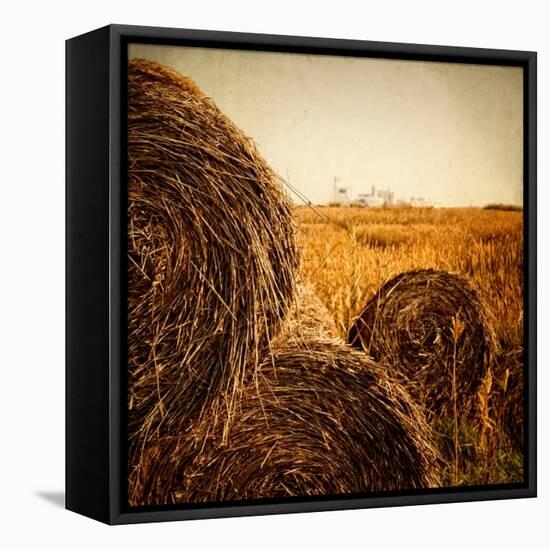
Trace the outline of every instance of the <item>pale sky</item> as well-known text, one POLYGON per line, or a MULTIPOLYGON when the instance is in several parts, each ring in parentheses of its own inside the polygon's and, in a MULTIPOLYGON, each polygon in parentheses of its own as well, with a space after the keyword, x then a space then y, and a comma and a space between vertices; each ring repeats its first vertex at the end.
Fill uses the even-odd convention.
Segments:
POLYGON ((370 191, 371 186, 394 191, 398 198, 422 197, 432 202, 447 206, 482 205, 495 202, 522 205, 523 159, 523 76, 521 68, 280 53, 134 44, 129 46, 129 58, 140 57, 166 64, 194 80, 239 127, 256 142, 263 156, 276 171, 316 204, 333 200, 335 175, 351 189, 352 195, 370 191))

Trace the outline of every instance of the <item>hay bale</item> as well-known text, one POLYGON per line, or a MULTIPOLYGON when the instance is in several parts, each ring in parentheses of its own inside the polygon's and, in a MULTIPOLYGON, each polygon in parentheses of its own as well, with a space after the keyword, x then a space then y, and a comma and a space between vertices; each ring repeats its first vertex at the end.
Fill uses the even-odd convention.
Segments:
MULTIPOLYGON (((430 442, 430 432, 421 411, 402 388, 388 379, 387 372, 365 355, 346 345, 320 339, 311 339, 306 345, 288 344, 284 336, 261 365, 256 378, 249 376, 231 424, 227 424, 222 416, 196 422, 177 436, 156 438, 143 447, 134 447, 130 480, 130 500, 132 504, 157 504, 344 494, 412 489, 436 486, 437 454, 430 442)), ((219 405, 218 414, 225 408, 219 405)))
POLYGON ((509 352, 506 363, 509 370, 509 375, 507 387, 505 393, 504 418, 504 423, 505 429, 513 445, 516 450, 523 451, 524 447, 524 372, 523 349, 517 349, 509 352))
POLYGON ((290 308, 288 317, 285 323, 284 333, 286 334, 289 340, 295 343, 307 343, 308 339, 315 338, 331 339, 340 341, 335 319, 326 307, 321 301, 312 285, 302 282, 297 287, 295 298, 292 303, 290 308))
POLYGON ((349 333, 348 342, 355 347, 364 350, 375 359, 392 365, 394 376, 404 384, 418 402, 431 413, 431 418, 448 415, 453 410, 454 396, 460 413, 467 414, 473 411, 470 405, 480 383, 497 350, 497 342, 490 315, 478 293, 465 279, 455 274, 427 269, 403 273, 385 283, 369 301, 354 323, 349 333), (456 391, 453 395, 453 370, 455 374, 456 391))
POLYGON ((517 347, 500 352, 496 364, 496 390, 493 397, 493 415, 506 435, 513 449, 523 452, 524 446, 524 379, 525 371, 523 347, 517 347))
POLYGON ((294 294, 294 274, 299 260, 291 204, 274 173, 258 153, 253 143, 192 82, 166 67, 145 60, 130 60, 128 70, 128 331, 129 413, 130 433, 152 434, 160 429, 169 434, 175 423, 186 423, 192 414, 199 414, 207 401, 220 391, 232 402, 237 399, 246 370, 254 371, 263 352, 280 328, 294 294))

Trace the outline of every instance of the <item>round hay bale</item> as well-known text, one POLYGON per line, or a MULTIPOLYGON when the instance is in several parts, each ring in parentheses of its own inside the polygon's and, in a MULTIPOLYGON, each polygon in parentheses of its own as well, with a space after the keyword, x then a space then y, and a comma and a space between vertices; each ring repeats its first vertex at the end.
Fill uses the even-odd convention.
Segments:
POLYGON ((518 347, 501 352, 496 361, 497 390, 494 397, 493 414, 500 422, 500 426, 507 436, 512 447, 518 451, 523 451, 524 447, 524 376, 525 372, 523 347, 518 347))
POLYGON ((262 351, 279 331, 294 294, 294 273, 299 261, 291 204, 276 175, 261 157, 252 142, 188 79, 168 68, 145 60, 130 60, 128 71, 128 330, 129 408, 130 432, 152 433, 162 428, 168 433, 173 422, 187 422, 190 414, 198 413, 211 396, 223 391, 231 402, 237 398, 247 369, 255 370, 262 351))
POLYGON ((401 387, 388 379, 387 372, 364 354, 345 345, 319 339, 312 339, 305 345, 277 343, 254 377, 249 377, 230 423, 223 418, 223 406, 217 407, 217 414, 194 423, 176 437, 160 437, 141 447, 135 445, 130 480, 130 500, 132 504, 152 504, 198 502, 362 493, 432 487, 437 485, 436 466, 439 458, 430 441, 430 431, 419 408, 401 387))
POLYGON ((461 415, 473 412, 471 404, 480 383, 497 350, 497 341, 490 315, 477 291, 463 277, 450 273, 428 269, 402 273, 384 284, 369 301, 349 331, 348 342, 355 347, 364 350, 376 360, 386 362, 392 366, 394 376, 404 384, 419 404, 431 413, 431 418, 450 415, 455 402, 461 415))
POLYGON ((302 342, 307 343, 308 339, 315 338, 334 339, 339 340, 335 319, 318 297, 316 292, 310 284, 302 283, 297 286, 296 296, 291 305, 285 327, 284 332, 290 340, 296 343, 302 342))

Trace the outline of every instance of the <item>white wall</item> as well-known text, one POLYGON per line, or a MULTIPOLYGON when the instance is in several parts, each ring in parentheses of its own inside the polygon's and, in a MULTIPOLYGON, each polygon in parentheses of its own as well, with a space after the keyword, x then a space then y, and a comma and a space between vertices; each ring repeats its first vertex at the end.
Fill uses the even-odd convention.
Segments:
MULTIPOLYGON (((181 2, 124 0, 95 2, 4 2, 0 10, 3 25, 1 83, 2 158, 0 234, 2 238, 1 289, 1 438, 0 545, 5 548, 159 548, 346 548, 350 547, 444 549, 485 548, 543 548, 548 543, 549 491, 544 465, 548 460, 548 438, 540 438, 540 496, 537 500, 462 504, 224 520, 108 528, 65 511, 52 502, 63 489, 64 390, 64 40, 109 22, 393 41, 536 50, 540 51, 540 201, 539 212, 550 210, 548 191, 541 185, 547 173, 549 112, 545 103, 550 54, 545 2, 424 1, 303 3, 279 0, 267 4, 259 1, 181 2)), ((550 275, 548 261, 549 222, 547 218, 540 221, 540 283, 550 275)), ((540 392, 550 396, 545 367, 549 353, 540 338, 540 392)), ((548 404, 540 399, 539 432, 548 431, 548 404)), ((548 309, 548 285, 539 289, 539 310, 548 309)), ((549 326, 548 311, 540 315, 540 328, 549 326)))

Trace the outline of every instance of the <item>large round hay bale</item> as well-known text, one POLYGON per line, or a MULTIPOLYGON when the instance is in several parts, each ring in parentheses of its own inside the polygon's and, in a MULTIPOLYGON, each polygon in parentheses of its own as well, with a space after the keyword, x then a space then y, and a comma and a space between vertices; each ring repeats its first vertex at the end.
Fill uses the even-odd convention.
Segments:
POLYGON ((210 397, 222 391, 232 403, 238 396, 246 370, 255 370, 262 352, 279 330, 293 296, 298 255, 291 204, 275 174, 258 153, 253 143, 192 82, 166 67, 145 60, 130 60, 128 71, 128 348, 130 431, 150 434, 162 428, 168 434, 172 424, 189 421, 188 414, 199 412, 210 397))
POLYGON ((349 331, 348 342, 357 348, 362 349, 377 360, 390 363, 394 377, 404 384, 417 401, 430 413, 432 418, 448 415, 453 409, 455 401, 460 415, 472 412, 471 405, 477 389, 497 350, 497 342, 490 315, 480 296, 467 280, 456 274, 428 269, 402 273, 384 284, 369 301, 349 331))
POLYGON ((306 345, 278 343, 254 376, 249 376, 230 424, 225 421, 223 404, 206 420, 197 421, 175 437, 159 437, 133 449, 130 479, 130 500, 132 504, 157 504, 328 495, 414 489, 435 486, 437 455, 430 442, 430 431, 419 408, 401 387, 388 379, 387 372, 364 354, 344 345, 320 339, 310 339, 306 345))

